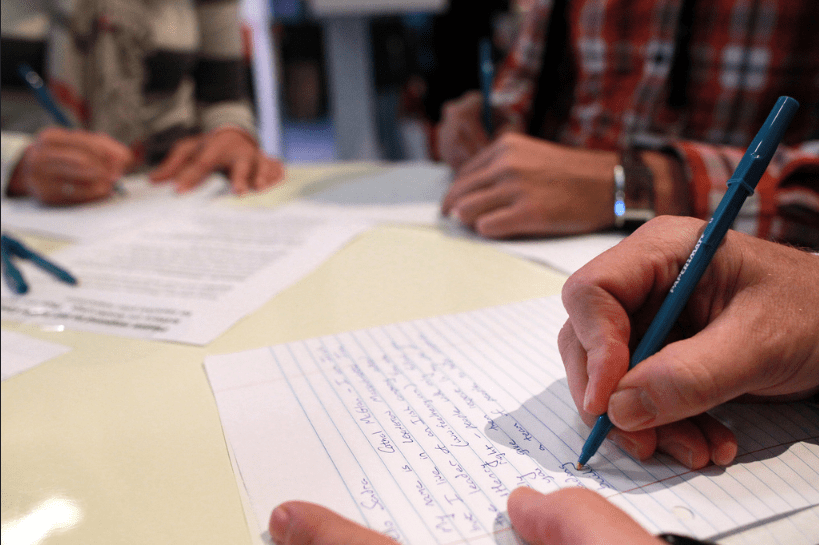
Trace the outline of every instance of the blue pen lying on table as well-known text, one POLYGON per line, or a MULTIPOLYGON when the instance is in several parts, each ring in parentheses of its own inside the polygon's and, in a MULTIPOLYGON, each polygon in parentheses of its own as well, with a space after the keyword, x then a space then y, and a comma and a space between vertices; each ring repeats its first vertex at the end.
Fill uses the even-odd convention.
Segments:
POLYGON ((0 255, 2 259, 2 274, 10 288, 17 294, 25 294, 28 290, 28 286, 20 271, 13 262, 12 258, 26 259, 54 276, 59 280, 68 284, 75 285, 79 282, 72 274, 26 246, 20 241, 3 233, 0 237, 0 255))
MULTIPOLYGON (((756 186, 771 160, 799 105, 793 98, 783 96, 779 98, 763 125, 748 148, 727 184, 728 188, 719 205, 667 295, 651 324, 632 355, 629 365, 630 369, 659 350, 681 313, 694 289, 705 271, 727 231, 733 223, 745 199, 754 192, 756 186)), ((580 470, 595 453, 613 426, 607 414, 602 414, 597 420, 581 451, 577 466, 580 470)))

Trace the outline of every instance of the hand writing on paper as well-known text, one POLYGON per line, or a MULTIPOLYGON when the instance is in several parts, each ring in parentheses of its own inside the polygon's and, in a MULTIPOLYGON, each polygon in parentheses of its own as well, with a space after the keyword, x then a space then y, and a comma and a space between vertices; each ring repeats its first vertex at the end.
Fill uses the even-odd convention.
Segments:
POLYGON ((516 133, 505 133, 460 167, 442 204, 442 214, 453 214, 465 225, 487 238, 505 238, 517 236, 574 234, 597 231, 613 225, 614 186, 612 172, 618 160, 616 153, 570 148, 516 133))
POLYGON ((701 468, 711 461, 721 466, 732 463, 738 447, 732 432, 706 413, 709 409, 736 398, 776 401, 806 398, 819 390, 819 336, 815 335, 819 317, 819 290, 815 289, 819 271, 819 256, 733 232, 729 232, 682 314, 665 347, 627 372, 629 353, 650 322, 686 260, 705 224, 698 219, 659 217, 572 275, 563 288, 563 301, 569 317, 558 338, 572 396, 584 421, 591 426, 598 415, 606 411, 616 427, 611 438, 633 456, 644 460, 658 450, 669 454, 690 468, 701 468))
MULTIPOLYGON (((459 159, 445 159, 456 168, 454 180, 442 204, 442 213, 446 216, 452 214, 481 236, 497 239, 524 236, 548 236, 596 232, 614 225, 614 183, 613 170, 619 159, 616 152, 571 147, 512 132, 502 132, 492 143, 486 142, 481 128, 475 126, 473 107, 469 123, 462 121, 456 128, 448 129, 445 120, 441 130, 442 148, 448 131, 459 129, 464 133, 461 138, 471 143, 461 143, 459 159)), ((680 165, 671 156, 655 151, 643 151, 642 158, 653 174, 656 210, 658 214, 684 215, 688 213, 686 190, 678 181, 683 179, 680 165)))
POLYGON ((468 160, 489 144, 490 139, 486 132, 481 119, 483 103, 482 94, 478 91, 471 91, 458 98, 445 103, 442 109, 442 117, 438 132, 438 148, 441 159, 456 170, 460 169, 468 160))
POLYGON ((107 135, 53 127, 41 131, 30 146, 26 149, 9 182, 8 191, 9 196, 30 195, 44 204, 55 205, 77 204, 101 199, 110 195, 116 182, 134 165, 135 157, 128 147, 107 135))
POLYGON ((151 174, 151 180, 157 182, 174 179, 178 191, 185 192, 199 185, 207 176, 216 171, 224 169, 236 194, 243 194, 251 190, 260 191, 271 187, 283 179, 284 169, 281 162, 268 156, 246 132, 233 128, 220 128, 205 134, 186 138, 176 143, 163 161, 151 174))
MULTIPOLYGON (((572 545, 629 543, 633 545, 656 545, 658 541, 627 515, 597 494, 588 490, 574 488, 559 490, 546 496, 524 486, 511 492, 508 501, 508 512, 513 525, 521 538, 531 545, 572 545)), ((304 502, 287 502, 277 507, 272 513, 269 524, 270 535, 278 545, 395 545, 396 542, 384 535, 356 524, 321 506, 304 502)))

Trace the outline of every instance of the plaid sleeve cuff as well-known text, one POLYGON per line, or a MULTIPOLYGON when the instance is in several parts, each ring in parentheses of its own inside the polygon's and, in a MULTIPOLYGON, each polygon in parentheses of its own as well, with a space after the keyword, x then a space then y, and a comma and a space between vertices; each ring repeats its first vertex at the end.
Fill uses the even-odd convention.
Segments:
MULTIPOLYGON (((799 148, 780 147, 758 185, 754 194, 747 201, 735 225, 736 229, 760 237, 778 239, 777 233, 782 231, 783 218, 779 217, 786 200, 790 207, 797 198, 801 207, 813 214, 819 214, 819 193, 807 186, 789 184, 794 174, 808 169, 819 173, 819 156, 799 148)), ((680 141, 672 145, 685 164, 692 195, 692 213, 696 216, 705 220, 713 214, 727 188, 727 183, 745 151, 740 148, 710 145, 698 142, 680 141)))

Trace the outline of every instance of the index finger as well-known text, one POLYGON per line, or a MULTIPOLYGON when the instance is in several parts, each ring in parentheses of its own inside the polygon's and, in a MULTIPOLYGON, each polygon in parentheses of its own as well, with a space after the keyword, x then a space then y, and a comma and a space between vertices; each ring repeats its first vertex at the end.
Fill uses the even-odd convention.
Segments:
POLYGON ((104 163, 110 168, 112 162, 122 170, 134 160, 133 152, 126 145, 105 134, 88 132, 84 130, 71 130, 56 128, 50 128, 41 132, 39 137, 42 142, 49 144, 80 149, 104 163))
MULTIPOLYGON (((578 342, 586 352, 585 372, 589 375, 584 400, 584 409, 593 415, 605 412, 610 395, 628 368, 629 343, 632 329, 639 329, 642 318, 638 310, 659 304, 676 277, 681 265, 687 257, 691 241, 696 239, 698 229, 704 222, 688 218, 665 218, 656 219, 584 266, 568 279, 562 291, 563 302, 578 342)), ((564 362, 567 366, 567 373, 572 372, 576 362, 564 362)))
POLYGON ((442 202, 442 212, 447 215, 460 199, 471 192, 491 186, 498 181, 504 167, 495 161, 497 154, 493 151, 495 146, 491 145, 482 151, 464 166, 476 164, 467 169, 460 170, 456 175, 442 202))
POLYGON ((225 166, 220 158, 221 150, 216 146, 206 143, 190 160, 189 162, 176 177, 176 186, 178 191, 183 192, 196 186, 208 175, 221 166, 225 166))

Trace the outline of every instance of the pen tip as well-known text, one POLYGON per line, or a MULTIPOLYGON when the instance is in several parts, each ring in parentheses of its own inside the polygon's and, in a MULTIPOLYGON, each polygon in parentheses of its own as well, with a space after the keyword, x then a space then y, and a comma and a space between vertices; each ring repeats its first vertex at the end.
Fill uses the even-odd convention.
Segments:
POLYGON ((584 466, 585 465, 581 463, 577 463, 576 465, 576 469, 578 470, 582 470, 584 466))

